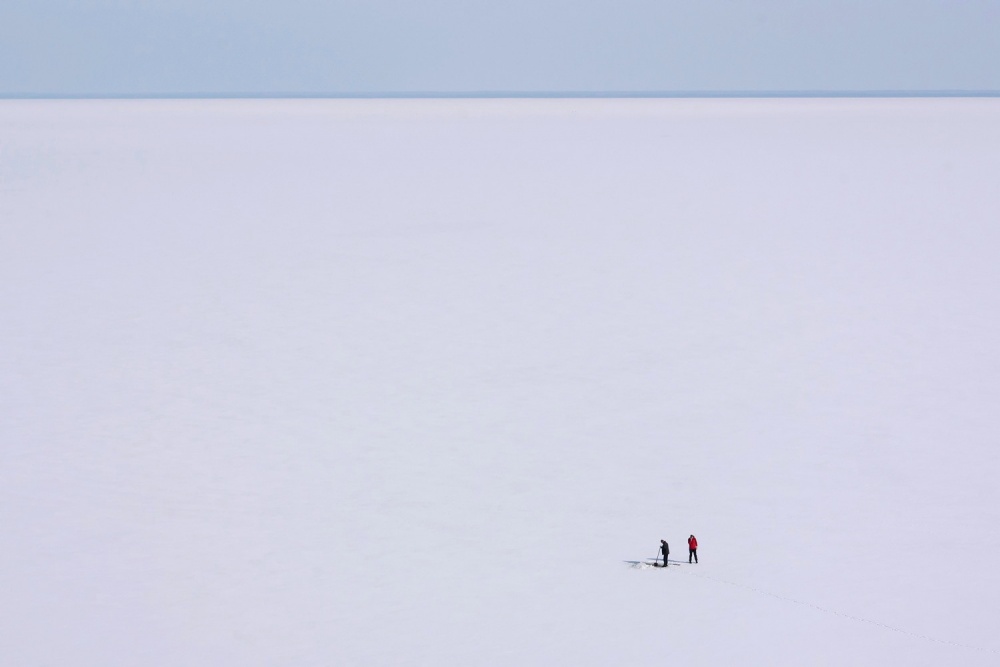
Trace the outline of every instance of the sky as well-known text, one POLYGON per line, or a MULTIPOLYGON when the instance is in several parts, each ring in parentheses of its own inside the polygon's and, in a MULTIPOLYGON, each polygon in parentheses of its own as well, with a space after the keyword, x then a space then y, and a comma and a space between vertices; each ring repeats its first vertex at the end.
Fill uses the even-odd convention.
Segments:
POLYGON ((0 5, 0 95, 273 95, 413 93, 579 92, 968 91, 1000 91, 1000 2, 984 0, 841 0, 822 2, 795 0, 508 0, 502 3, 479 0, 4 0, 0 5))

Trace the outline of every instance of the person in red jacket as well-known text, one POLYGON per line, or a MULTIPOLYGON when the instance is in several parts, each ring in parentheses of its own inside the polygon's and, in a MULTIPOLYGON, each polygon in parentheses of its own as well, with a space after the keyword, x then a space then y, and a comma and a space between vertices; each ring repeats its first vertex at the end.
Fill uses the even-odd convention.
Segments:
POLYGON ((698 544, 697 540, 693 534, 688 538, 689 554, 689 564, 691 563, 693 558, 695 564, 699 563, 698 562, 697 550, 698 544))

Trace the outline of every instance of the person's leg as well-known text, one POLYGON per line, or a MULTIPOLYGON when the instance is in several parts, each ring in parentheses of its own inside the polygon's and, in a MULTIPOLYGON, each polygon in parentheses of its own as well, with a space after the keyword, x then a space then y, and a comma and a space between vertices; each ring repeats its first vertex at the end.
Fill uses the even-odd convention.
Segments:
POLYGON ((693 552, 694 560, 697 565, 698 561, 697 549, 694 549, 693 552))

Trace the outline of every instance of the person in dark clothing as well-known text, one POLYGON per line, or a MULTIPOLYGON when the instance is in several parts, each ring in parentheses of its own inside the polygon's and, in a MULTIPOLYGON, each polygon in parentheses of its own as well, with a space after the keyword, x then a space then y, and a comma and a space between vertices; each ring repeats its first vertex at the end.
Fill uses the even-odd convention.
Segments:
POLYGON ((667 567, 668 563, 668 557, 670 552, 668 543, 664 540, 661 539, 661 543, 660 550, 663 556, 663 567, 667 567))
POLYGON ((689 564, 691 563, 693 558, 695 564, 699 563, 698 562, 697 550, 698 544, 697 540, 693 534, 688 538, 689 554, 689 564))

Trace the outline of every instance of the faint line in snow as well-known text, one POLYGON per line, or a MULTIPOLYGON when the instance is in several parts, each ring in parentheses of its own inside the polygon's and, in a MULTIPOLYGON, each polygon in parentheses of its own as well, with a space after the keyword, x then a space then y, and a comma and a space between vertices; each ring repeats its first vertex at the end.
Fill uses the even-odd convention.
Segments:
POLYGON ((856 621, 865 623, 915 638, 966 649, 995 654, 1000 654, 999 650, 968 645, 916 633, 897 627, 869 619, 822 607, 809 603, 778 595, 747 585, 729 581, 706 575, 684 570, 685 574, 749 590, 759 594, 795 604, 856 621))

